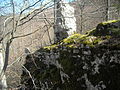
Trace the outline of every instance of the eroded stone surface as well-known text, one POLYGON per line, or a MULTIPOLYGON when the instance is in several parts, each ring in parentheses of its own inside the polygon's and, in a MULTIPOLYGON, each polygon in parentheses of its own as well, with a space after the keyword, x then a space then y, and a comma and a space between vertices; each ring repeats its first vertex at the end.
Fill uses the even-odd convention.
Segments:
MULTIPOLYGON (((38 90, 120 90, 120 42, 119 35, 117 36, 112 35, 108 34, 99 36, 100 35, 95 35, 90 33, 86 35, 76 34, 75 34, 65 39, 58 44, 57 44, 42 48, 38 50, 33 54, 28 55, 26 58, 26 62, 24 65, 30 72, 33 78, 38 90)), ((26 89, 35 89, 35 88, 31 79, 31 78, 28 73, 24 69, 22 76, 21 84, 23 84, 24 85, 26 89)), ((108 23, 103 23, 105 25, 108 23)))

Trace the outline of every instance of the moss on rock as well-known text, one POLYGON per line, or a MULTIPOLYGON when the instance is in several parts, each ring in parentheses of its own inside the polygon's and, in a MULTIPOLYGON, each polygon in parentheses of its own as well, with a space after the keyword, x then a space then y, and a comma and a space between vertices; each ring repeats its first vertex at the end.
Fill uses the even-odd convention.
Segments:
POLYGON ((100 36, 104 36, 108 35, 113 36, 120 36, 120 20, 109 20, 111 21, 103 22, 97 25, 96 29, 93 30, 89 32, 89 35, 100 36))
POLYGON ((119 20, 110 20, 108 21, 102 22, 101 24, 105 25, 113 23, 119 22, 119 20))
MULTIPOLYGON (((110 22, 106 22, 98 24, 97 28, 89 32, 85 35, 78 34, 74 34, 71 36, 62 40, 62 41, 57 44, 51 45, 52 46, 47 46, 38 50, 33 54, 31 59, 31 55, 28 55, 29 58, 25 58, 30 62, 26 62, 24 66, 29 70, 33 78, 38 90, 99 90, 97 89, 104 90, 120 90, 120 76, 119 78, 120 72, 120 44, 119 31, 119 26, 116 25, 119 24, 119 21, 108 21, 110 22), (109 34, 109 30, 112 31, 112 34, 109 34), (37 67, 33 64, 36 62, 37 67), (118 29, 118 30, 114 30, 114 29, 118 29), (34 63, 33 63, 33 59, 34 59, 34 63), (100 28, 103 27, 104 29, 100 28)), ((26 87, 26 89, 33 90, 35 90, 35 88, 32 81, 27 72, 23 71, 21 84, 24 84, 26 87)))
POLYGON ((48 49, 49 50, 55 48, 57 48, 57 44, 52 45, 43 47, 44 49, 48 49))
POLYGON ((89 31, 84 35, 80 34, 76 34, 78 33, 72 35, 67 38, 63 39, 60 43, 61 44, 56 44, 49 46, 43 48, 48 49, 49 49, 49 50, 54 48, 58 48, 58 46, 64 46, 62 45, 73 48, 76 47, 77 44, 83 44, 94 47, 94 46, 103 42, 106 40, 108 40, 112 37, 120 36, 120 20, 111 20, 109 21, 103 22, 98 24, 97 27, 89 31))

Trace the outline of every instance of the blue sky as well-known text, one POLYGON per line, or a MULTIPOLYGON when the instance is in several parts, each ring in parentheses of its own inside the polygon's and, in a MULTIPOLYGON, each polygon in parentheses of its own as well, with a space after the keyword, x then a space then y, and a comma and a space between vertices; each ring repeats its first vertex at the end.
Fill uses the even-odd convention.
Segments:
MULTIPOLYGON (((11 13, 12 12, 12 7, 10 6, 10 2, 11 0, 0 0, 0 16, 1 14, 7 14, 7 13, 11 13), (4 7, 3 7, 4 6, 4 7)), ((15 8, 16 10, 14 11, 19 12, 21 8, 20 7, 24 6, 22 4, 24 0, 14 0, 14 3, 15 3, 15 8)), ((29 0, 29 4, 31 5, 33 3, 39 0, 29 0)), ((64 0, 68 2, 68 1, 70 2, 70 1, 73 1, 73 0, 64 0)), ((40 0, 45 2, 48 1, 48 0, 40 0)), ((38 7, 40 4, 38 4, 38 7)), ((50 1, 50 0, 49 0, 50 1)))

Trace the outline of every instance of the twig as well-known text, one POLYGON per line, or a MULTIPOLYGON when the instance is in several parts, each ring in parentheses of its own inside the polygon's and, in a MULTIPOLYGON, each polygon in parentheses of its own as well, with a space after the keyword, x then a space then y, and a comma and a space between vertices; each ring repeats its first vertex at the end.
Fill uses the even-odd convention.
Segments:
POLYGON ((26 18, 29 17, 32 13, 35 13, 34 15, 29 18, 28 20, 25 21, 17 26, 20 26, 30 21, 31 20, 37 15, 45 10, 53 6, 54 4, 51 5, 50 6, 47 6, 50 2, 44 5, 44 6, 38 9, 35 9, 34 11, 25 16, 26 16, 20 19, 20 21, 22 21, 25 20, 26 18), (39 11, 39 12, 36 12, 36 11, 39 11), (46 7, 47 6, 47 7, 46 7), (42 8, 43 8, 43 9, 42 8), (35 12, 36 12, 36 13, 35 12))
POLYGON ((35 84, 35 81, 34 81, 32 76, 29 70, 23 65, 22 66, 28 73, 32 81, 35 88, 36 89, 37 88, 35 84))
POLYGON ((18 61, 19 61, 23 58, 21 57, 25 55, 23 55, 18 58, 13 62, 9 65, 7 66, 8 68, 14 64, 18 61))
POLYGON ((30 33, 23 35, 13 37, 12 39, 23 37, 25 37, 35 33, 41 29, 41 28, 38 29, 30 33))

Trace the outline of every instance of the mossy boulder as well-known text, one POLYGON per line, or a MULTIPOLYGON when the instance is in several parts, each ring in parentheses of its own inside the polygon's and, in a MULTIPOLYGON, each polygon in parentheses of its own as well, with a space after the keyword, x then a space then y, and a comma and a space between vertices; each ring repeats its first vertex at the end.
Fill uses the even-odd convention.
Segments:
MULTIPOLYGON (((22 87, 21 89, 36 90, 120 90, 120 41, 119 34, 117 37, 106 32, 106 36, 104 31, 103 35, 102 33, 98 34, 97 27, 96 29, 85 35, 78 34, 74 34, 64 39, 60 42, 56 44, 42 48, 31 54, 26 57, 26 62, 24 65, 29 72, 29 74, 24 68, 22 76, 21 77, 21 84, 26 87, 22 87)), ((115 23, 109 21, 109 23, 102 23, 103 26, 106 25, 115 23)), ((114 22, 117 23, 117 22, 118 21, 114 22)), ((106 30, 108 29, 107 27, 106 30)))
POLYGON ((99 36, 104 36, 108 35, 113 36, 120 36, 120 20, 110 20, 110 21, 99 23, 101 24, 98 24, 96 28, 90 32, 89 33, 90 35, 99 36))

